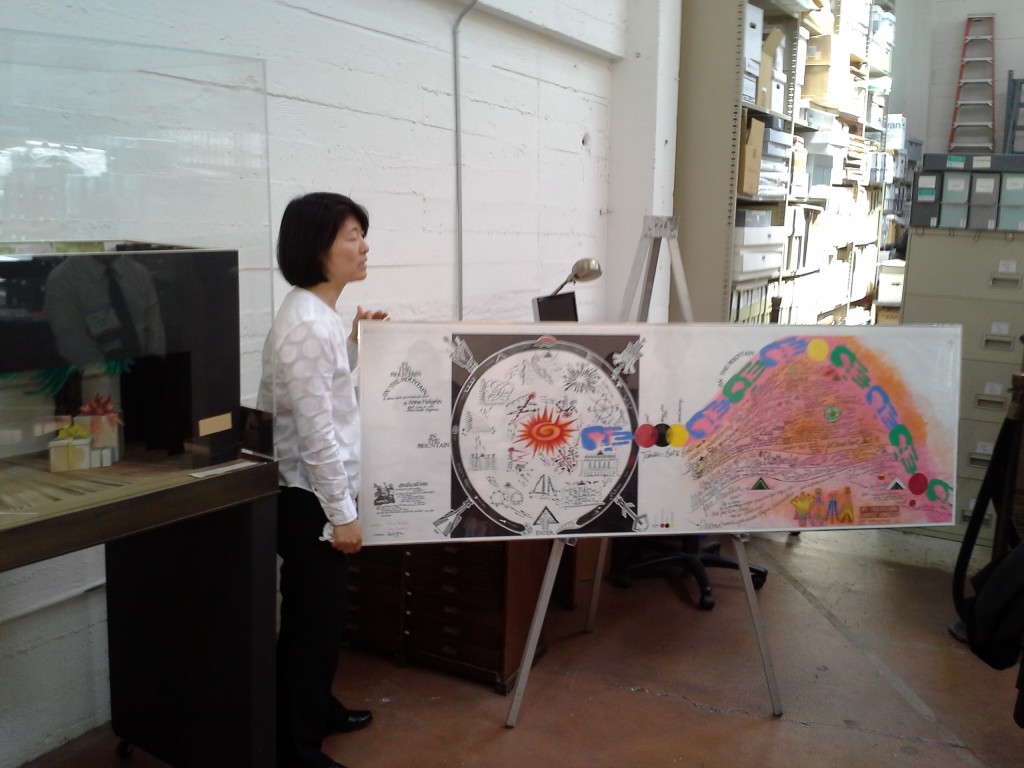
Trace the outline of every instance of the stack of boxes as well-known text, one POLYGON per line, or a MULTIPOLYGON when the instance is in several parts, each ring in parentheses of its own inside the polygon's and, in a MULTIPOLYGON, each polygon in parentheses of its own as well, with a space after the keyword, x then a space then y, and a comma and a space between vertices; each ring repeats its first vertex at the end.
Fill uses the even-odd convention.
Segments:
POLYGON ((915 176, 910 226, 978 230, 994 230, 1024 232, 1024 158, 1019 155, 925 155, 923 169, 915 176))
POLYGON ((868 58, 871 66, 879 70, 887 72, 891 71, 891 63, 894 40, 895 22, 895 17, 893 13, 885 10, 877 5, 871 5, 871 31, 868 46, 868 58))
POLYGON ((789 193, 790 175, 789 161, 793 146, 793 135, 782 127, 781 120, 773 119, 765 126, 758 192, 760 197, 783 198, 789 193))
POLYGON ((750 119, 749 124, 744 125, 741 139, 739 163, 739 175, 737 189, 739 194, 747 196, 757 196, 759 188, 762 153, 765 131, 765 123, 756 119, 750 119))
POLYGON ((780 270, 785 260, 786 248, 789 233, 786 226, 776 226, 772 224, 772 211, 768 208, 745 208, 737 210, 736 225, 733 240, 733 272, 735 280, 743 280, 772 276, 780 270))
POLYGON ((850 49, 848 39, 837 35, 830 34, 811 36, 808 40, 802 97, 830 109, 839 109, 845 102, 853 89, 854 82, 850 67, 850 49))
POLYGON ((748 2, 745 4, 744 33, 744 77, 742 89, 742 100, 752 103, 757 103, 758 83, 761 64, 762 41, 764 10, 748 2))
POLYGON ((863 39, 867 37, 871 22, 872 14, 870 0, 832 0, 833 13, 838 17, 837 31, 840 35, 849 39, 863 39))
POLYGON ((844 165, 848 149, 849 139, 848 130, 832 117, 830 127, 804 134, 804 141, 807 151, 807 169, 809 176, 809 193, 811 197, 827 197, 831 186, 842 184, 845 179, 844 165))
POLYGON ((780 27, 764 27, 764 10, 747 2, 745 8, 744 59, 744 77, 742 89, 742 99, 763 109, 782 114, 787 111, 786 98, 785 33, 780 27))

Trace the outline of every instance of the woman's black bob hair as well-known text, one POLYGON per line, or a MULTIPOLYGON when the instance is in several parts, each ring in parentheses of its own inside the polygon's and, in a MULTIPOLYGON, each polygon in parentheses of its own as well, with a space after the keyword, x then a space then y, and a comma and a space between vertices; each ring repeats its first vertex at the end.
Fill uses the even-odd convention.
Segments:
POLYGON ((282 217, 277 241, 277 262, 284 278, 290 285, 307 288, 326 282, 323 266, 324 260, 343 224, 350 218, 355 218, 361 226, 365 237, 369 227, 368 213, 363 207, 345 195, 327 192, 315 192, 294 199, 289 202, 282 217))

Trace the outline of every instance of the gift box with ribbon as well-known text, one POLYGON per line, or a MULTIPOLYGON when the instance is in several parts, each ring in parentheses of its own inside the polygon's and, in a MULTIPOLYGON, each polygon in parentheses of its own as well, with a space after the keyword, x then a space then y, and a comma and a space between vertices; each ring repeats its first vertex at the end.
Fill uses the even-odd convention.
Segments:
POLYGON ((83 469, 89 469, 91 465, 92 439, 87 428, 76 424, 72 424, 58 431, 56 439, 49 442, 50 472, 58 472, 83 469))
POLYGON ((115 462, 119 460, 123 452, 123 422, 120 414, 116 411, 111 397, 106 395, 96 395, 82 405, 79 414, 74 417, 74 424, 84 426, 91 436, 94 449, 109 449, 109 462, 115 462))

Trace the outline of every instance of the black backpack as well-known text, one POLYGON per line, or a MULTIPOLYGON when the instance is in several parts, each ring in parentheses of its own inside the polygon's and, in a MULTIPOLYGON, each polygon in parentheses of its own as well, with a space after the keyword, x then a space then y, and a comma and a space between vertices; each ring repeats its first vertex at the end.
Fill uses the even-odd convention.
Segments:
MULTIPOLYGON (((1006 492, 1006 459, 1011 458, 1016 465, 1016 453, 1021 450, 1016 422, 1008 418, 1003 424, 994 448, 989 468, 982 483, 960 550, 954 571, 953 596, 956 611, 965 628, 967 642, 972 652, 991 667, 1001 670, 1011 667, 1020 660, 1024 643, 1024 545, 1012 519, 1015 492, 1006 492), (990 502, 994 504, 996 512, 996 537, 991 560, 970 579, 974 595, 966 596, 967 572, 980 527, 990 502)), ((1024 665, 1018 677, 1018 698, 1013 719, 1024 729, 1024 665)))

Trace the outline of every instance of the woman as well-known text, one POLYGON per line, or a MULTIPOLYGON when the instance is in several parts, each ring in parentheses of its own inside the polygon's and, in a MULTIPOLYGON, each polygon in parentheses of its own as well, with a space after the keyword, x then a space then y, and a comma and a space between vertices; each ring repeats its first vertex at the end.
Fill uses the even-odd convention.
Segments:
POLYGON ((358 323, 365 319, 386 319, 386 312, 358 310, 348 337, 335 307, 344 286, 366 278, 368 216, 364 209, 345 195, 315 192, 290 201, 282 217, 276 255, 283 277, 293 287, 282 302, 265 345, 258 407, 275 412, 274 437, 279 462, 281 490, 278 513, 278 553, 282 560, 280 579, 281 617, 277 649, 277 768, 338 768, 338 764, 320 750, 324 735, 364 728, 373 718, 369 711, 348 710, 331 695, 343 625, 348 555, 362 548, 362 532, 356 505, 360 479, 360 425, 353 379, 358 323))

